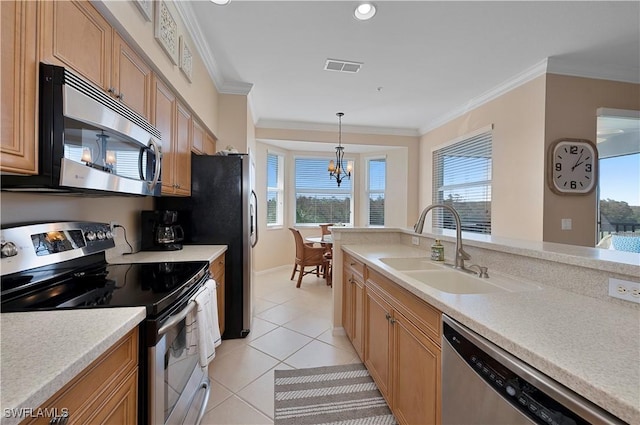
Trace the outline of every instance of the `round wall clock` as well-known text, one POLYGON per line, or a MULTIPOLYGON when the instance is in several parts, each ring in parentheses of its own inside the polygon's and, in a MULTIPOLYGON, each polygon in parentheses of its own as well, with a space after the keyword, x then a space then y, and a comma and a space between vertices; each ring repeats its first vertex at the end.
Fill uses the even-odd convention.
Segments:
POLYGON ((596 186, 598 174, 597 172, 598 158, 597 149, 594 143, 588 140, 582 139, 574 139, 567 138, 554 141, 549 147, 548 172, 548 183, 551 190, 560 195, 570 194, 585 195, 591 192, 596 186))

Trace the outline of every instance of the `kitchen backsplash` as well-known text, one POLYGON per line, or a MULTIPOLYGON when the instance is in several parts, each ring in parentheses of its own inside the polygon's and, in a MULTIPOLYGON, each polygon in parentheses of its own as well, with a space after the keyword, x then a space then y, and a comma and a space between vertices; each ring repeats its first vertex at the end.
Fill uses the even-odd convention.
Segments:
MULTIPOLYGON (((126 228, 126 234, 129 241, 136 249, 139 243, 140 210, 153 209, 153 197, 108 196, 92 197, 85 195, 73 195, 63 194, 59 195, 1 192, 0 197, 1 214, 0 221, 3 226, 21 223, 59 221, 72 221, 77 220, 102 222, 109 223, 114 221, 126 228)), ((124 229, 116 229, 116 245, 115 252, 108 252, 107 256, 130 251, 124 240, 124 229)))

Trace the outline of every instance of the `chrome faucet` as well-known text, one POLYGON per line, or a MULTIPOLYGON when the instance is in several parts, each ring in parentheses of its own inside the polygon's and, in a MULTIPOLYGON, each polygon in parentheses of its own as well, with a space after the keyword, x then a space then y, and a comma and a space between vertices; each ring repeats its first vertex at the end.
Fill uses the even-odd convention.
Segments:
POLYGON ((422 212, 417 223, 415 224, 414 229, 415 233, 421 234, 423 230, 425 219, 428 212, 434 208, 439 207, 450 211, 454 218, 456 226, 456 235, 455 258, 454 268, 458 269, 465 270, 465 266, 464 261, 471 258, 469 254, 464 251, 462 242, 461 229, 461 221, 458 212, 451 206, 443 204, 433 204, 426 207, 422 212))

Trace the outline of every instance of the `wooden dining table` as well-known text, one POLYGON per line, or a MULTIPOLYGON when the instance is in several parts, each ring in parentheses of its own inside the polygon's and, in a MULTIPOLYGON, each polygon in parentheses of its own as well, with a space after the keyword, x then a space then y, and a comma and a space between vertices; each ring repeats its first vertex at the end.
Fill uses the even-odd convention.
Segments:
POLYGON ((332 245, 332 240, 331 238, 327 238, 320 236, 311 236, 309 237, 305 237, 305 241, 312 243, 325 244, 332 245))

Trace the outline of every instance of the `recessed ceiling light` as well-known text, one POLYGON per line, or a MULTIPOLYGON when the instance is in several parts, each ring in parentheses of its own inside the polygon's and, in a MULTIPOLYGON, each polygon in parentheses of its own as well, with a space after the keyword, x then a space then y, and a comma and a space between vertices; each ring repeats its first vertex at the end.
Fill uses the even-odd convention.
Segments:
POLYGON ((214 3, 220 5, 225 5, 229 3, 231 1, 229 0, 210 0, 214 3))
POLYGON ((354 14, 357 20, 367 20, 372 18, 376 13, 376 7, 371 3, 366 2, 360 4, 355 10, 354 14))

